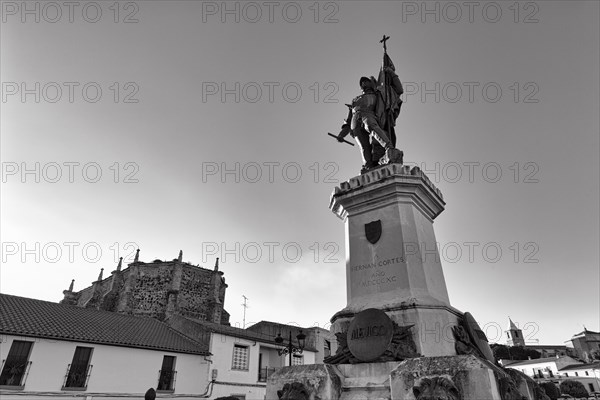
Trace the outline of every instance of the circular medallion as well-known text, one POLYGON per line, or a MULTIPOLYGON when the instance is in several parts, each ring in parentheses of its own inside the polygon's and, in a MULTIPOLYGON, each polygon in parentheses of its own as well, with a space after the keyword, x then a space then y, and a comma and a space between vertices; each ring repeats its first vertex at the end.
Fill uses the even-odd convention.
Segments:
POLYGON ((388 348, 391 342, 393 334, 393 323, 386 313, 380 310, 371 308, 364 310, 356 315, 352 320, 349 326, 347 334, 347 339, 348 347, 353 356, 362 361, 366 362, 375 360, 382 355, 388 348))

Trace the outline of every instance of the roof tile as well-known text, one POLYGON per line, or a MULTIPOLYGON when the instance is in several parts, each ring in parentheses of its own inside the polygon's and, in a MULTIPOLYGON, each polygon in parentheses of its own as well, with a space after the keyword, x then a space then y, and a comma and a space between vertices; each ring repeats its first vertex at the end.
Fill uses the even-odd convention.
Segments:
POLYGON ((112 312, 90 309, 4 294, 0 294, 0 333, 45 338, 59 339, 92 343, 122 346, 203 355, 209 355, 208 345, 193 340, 171 328, 166 324, 153 318, 132 316, 112 312))

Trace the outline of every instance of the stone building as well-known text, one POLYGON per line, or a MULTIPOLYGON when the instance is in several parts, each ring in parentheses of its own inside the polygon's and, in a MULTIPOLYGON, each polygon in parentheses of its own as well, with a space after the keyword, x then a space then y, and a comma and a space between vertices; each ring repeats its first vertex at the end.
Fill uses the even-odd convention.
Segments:
MULTIPOLYGON (((328 330, 315 326, 316 327, 303 328, 296 326, 267 321, 261 321, 246 328, 246 330, 262 334, 267 337, 274 338, 280 334, 287 342, 290 331, 293 341, 301 330, 306 336, 305 341, 307 348, 314 349, 315 353, 315 364, 323 364, 323 359, 335 353, 337 349, 337 341, 335 335, 328 330)), ((300 364, 310 364, 304 362, 300 364)))
POLYGON ((598 354, 600 354, 600 333, 598 332, 591 331, 586 328, 585 327, 584 331, 574 335, 570 340, 579 358, 580 358, 586 362, 593 362, 598 354))
POLYGON ((5 400, 34 399, 63 399, 67 398, 115 400, 144 398, 144 394, 150 387, 155 388, 161 397, 176 397, 181 400, 200 398, 202 393, 209 393, 212 386, 210 379, 210 353, 208 344, 196 341, 175 330, 166 323, 154 319, 78 307, 22 297, 0 294, 0 399, 5 400))
POLYGON ((509 317, 509 324, 508 328, 505 332, 507 336, 506 342, 508 346, 525 346, 525 341, 522 332, 522 330, 517 327, 509 317))
POLYGON ((133 262, 122 270, 122 258, 109 277, 103 279, 103 268, 98 278, 92 285, 76 292, 73 289, 73 280, 68 290, 63 291, 64 297, 61 303, 94 309, 155 318, 164 321, 174 314, 219 324, 229 325, 229 313, 224 309, 225 293, 227 287, 223 273, 219 269, 218 257, 212 270, 193 265, 182 260, 183 254, 181 250, 178 257, 170 261, 155 260, 148 263, 140 261, 138 248, 133 262))

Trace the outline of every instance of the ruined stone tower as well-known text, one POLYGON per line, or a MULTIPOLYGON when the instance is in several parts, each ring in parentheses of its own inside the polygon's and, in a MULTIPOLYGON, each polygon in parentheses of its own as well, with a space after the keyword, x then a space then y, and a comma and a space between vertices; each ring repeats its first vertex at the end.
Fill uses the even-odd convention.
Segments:
POLYGON ((182 260, 184 254, 180 251, 178 258, 168 261, 157 260, 147 263, 139 260, 139 250, 137 250, 134 261, 122 270, 122 258, 109 277, 103 279, 103 268, 98 278, 92 285, 77 292, 73 291, 73 280, 68 290, 63 291, 64 297, 61 303, 102 310, 155 318, 163 320, 175 314, 215 323, 229 325, 229 313, 223 309, 227 285, 223 273, 219 270, 218 257, 212 270, 193 265, 182 260))

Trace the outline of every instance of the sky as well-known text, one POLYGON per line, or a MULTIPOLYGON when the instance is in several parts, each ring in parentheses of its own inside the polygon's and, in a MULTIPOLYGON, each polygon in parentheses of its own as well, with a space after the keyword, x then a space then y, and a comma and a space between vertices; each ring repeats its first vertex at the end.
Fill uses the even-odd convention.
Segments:
POLYGON ((443 193, 447 209, 433 222, 451 305, 473 314, 492 342, 503 343, 509 315, 530 344, 562 344, 584 328, 600 331, 599 213, 600 5, 595 1, 328 1, 227 2, 159 1, 1 2, 0 75, 2 84, 0 155, 2 163, 0 292, 58 302, 74 278, 76 291, 91 285, 103 267, 105 277, 115 268, 119 257, 130 263, 137 247, 142 261, 174 259, 182 249, 184 260, 211 269, 217 256, 228 285, 225 307, 236 327, 264 320, 329 328, 331 316, 346 305, 344 223, 328 209, 334 187, 360 173, 359 149, 340 143, 325 134, 338 132, 351 99, 359 94, 358 78, 377 74, 382 60, 381 36, 389 35, 388 52, 405 87, 403 108, 397 122, 398 147, 405 152, 404 163, 419 166, 443 193))

